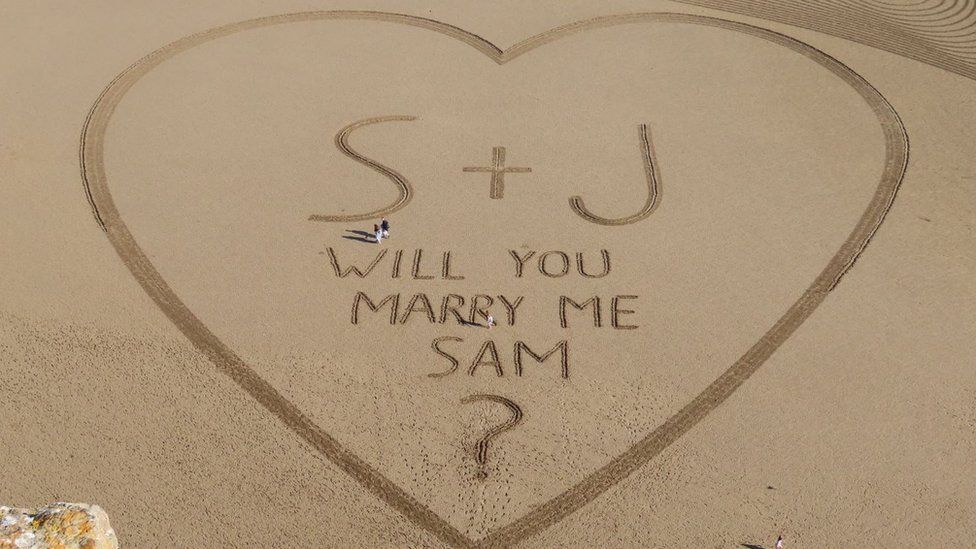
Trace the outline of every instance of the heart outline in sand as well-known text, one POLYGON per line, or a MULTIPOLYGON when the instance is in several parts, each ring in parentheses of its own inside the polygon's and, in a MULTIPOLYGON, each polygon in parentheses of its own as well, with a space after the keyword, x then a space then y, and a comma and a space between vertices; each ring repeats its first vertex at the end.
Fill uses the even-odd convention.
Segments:
POLYGON ((79 151, 82 181, 97 223, 104 230, 119 256, 145 291, 180 331, 224 373, 299 436, 371 492, 416 524, 454 547, 505 547, 541 531, 578 510, 663 451, 728 398, 806 320, 852 266, 881 225, 893 203, 907 168, 909 149, 907 133, 896 111, 875 88, 846 65, 808 44, 762 27, 708 16, 659 12, 606 16, 576 22, 545 31, 503 50, 483 38, 443 22, 408 15, 365 11, 324 11, 287 14, 253 19, 221 26, 182 38, 155 51, 132 64, 104 89, 90 110, 83 126, 79 151), (567 35, 590 29, 630 23, 677 23, 709 26, 747 34, 790 49, 813 61, 854 88, 875 113, 885 137, 886 158, 880 183, 855 227, 828 264, 807 289, 752 347, 690 402, 623 453, 570 488, 480 540, 470 539, 334 439, 263 379, 216 337, 185 305, 162 278, 123 221, 110 194, 103 154, 105 132, 116 106, 135 82, 163 61, 200 44, 241 31, 293 22, 336 19, 384 21, 427 29, 463 41, 499 65, 567 35))

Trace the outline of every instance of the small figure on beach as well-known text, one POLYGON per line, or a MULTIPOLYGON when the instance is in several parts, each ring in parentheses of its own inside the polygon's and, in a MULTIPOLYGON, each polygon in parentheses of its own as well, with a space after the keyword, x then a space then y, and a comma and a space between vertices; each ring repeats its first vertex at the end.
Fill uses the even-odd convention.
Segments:
POLYGON ((784 548, 784 544, 783 539, 781 535, 779 535, 774 546, 775 549, 782 549, 784 548))
POLYGON ((382 236, 385 238, 389 238, 389 231, 390 225, 387 219, 384 216, 381 220, 380 227, 382 231, 382 236))
POLYGON ((495 325, 495 323, 492 315, 490 313, 486 315, 487 324, 487 328, 490 329, 495 325))
POLYGON ((383 232, 382 231, 378 225, 374 224, 373 231, 376 243, 380 243, 381 241, 383 236, 383 232))

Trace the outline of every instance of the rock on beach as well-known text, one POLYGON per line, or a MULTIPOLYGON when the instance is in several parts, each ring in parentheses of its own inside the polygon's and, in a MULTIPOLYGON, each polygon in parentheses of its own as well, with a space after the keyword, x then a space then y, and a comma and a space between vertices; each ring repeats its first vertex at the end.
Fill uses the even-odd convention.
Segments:
POLYGON ((37 509, 23 509, 0 506, 0 549, 118 549, 119 545, 114 531, 110 526, 107 513, 96 505, 57 502, 37 509))

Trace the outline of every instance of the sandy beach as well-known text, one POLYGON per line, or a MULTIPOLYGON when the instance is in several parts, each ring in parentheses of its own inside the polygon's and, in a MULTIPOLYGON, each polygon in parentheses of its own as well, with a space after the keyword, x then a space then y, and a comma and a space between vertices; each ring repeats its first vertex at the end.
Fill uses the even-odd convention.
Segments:
POLYGON ((917 547, 967 543, 976 533, 976 247, 976 159, 972 146, 976 109, 976 14, 935 2, 644 2, 570 3, 214 2, 204 5, 104 1, 81 6, 57 1, 0 5, 0 223, 4 236, 0 278, 0 434, 0 504, 27 507, 55 501, 89 501, 107 511, 122 547, 771 547, 779 534, 789 547, 917 547), (389 238, 373 237, 381 218, 390 221, 389 238))

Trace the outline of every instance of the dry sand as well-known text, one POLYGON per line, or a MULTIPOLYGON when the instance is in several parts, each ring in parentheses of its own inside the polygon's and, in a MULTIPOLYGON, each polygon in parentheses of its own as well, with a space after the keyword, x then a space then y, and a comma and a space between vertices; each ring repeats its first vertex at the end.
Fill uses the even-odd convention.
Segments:
POLYGON ((91 501, 106 509, 123 546, 642 546, 768 547, 780 532, 792 547, 965 545, 976 533, 976 312, 974 103, 976 94, 966 13, 941 3, 820 2, 801 13, 788 1, 747 12, 749 2, 729 2, 730 13, 674 2, 428 5, 277 2, 166 6, 108 1, 83 7, 53 4, 0 6, 0 145, 3 254, 0 299, 2 504, 28 506, 54 500, 91 501), (391 238, 377 245, 368 234, 383 213, 393 222, 391 238), (375 261, 367 277, 335 273, 375 261), (470 306, 474 300, 496 319, 494 329, 470 306), (362 9, 405 14, 312 11, 362 9))

